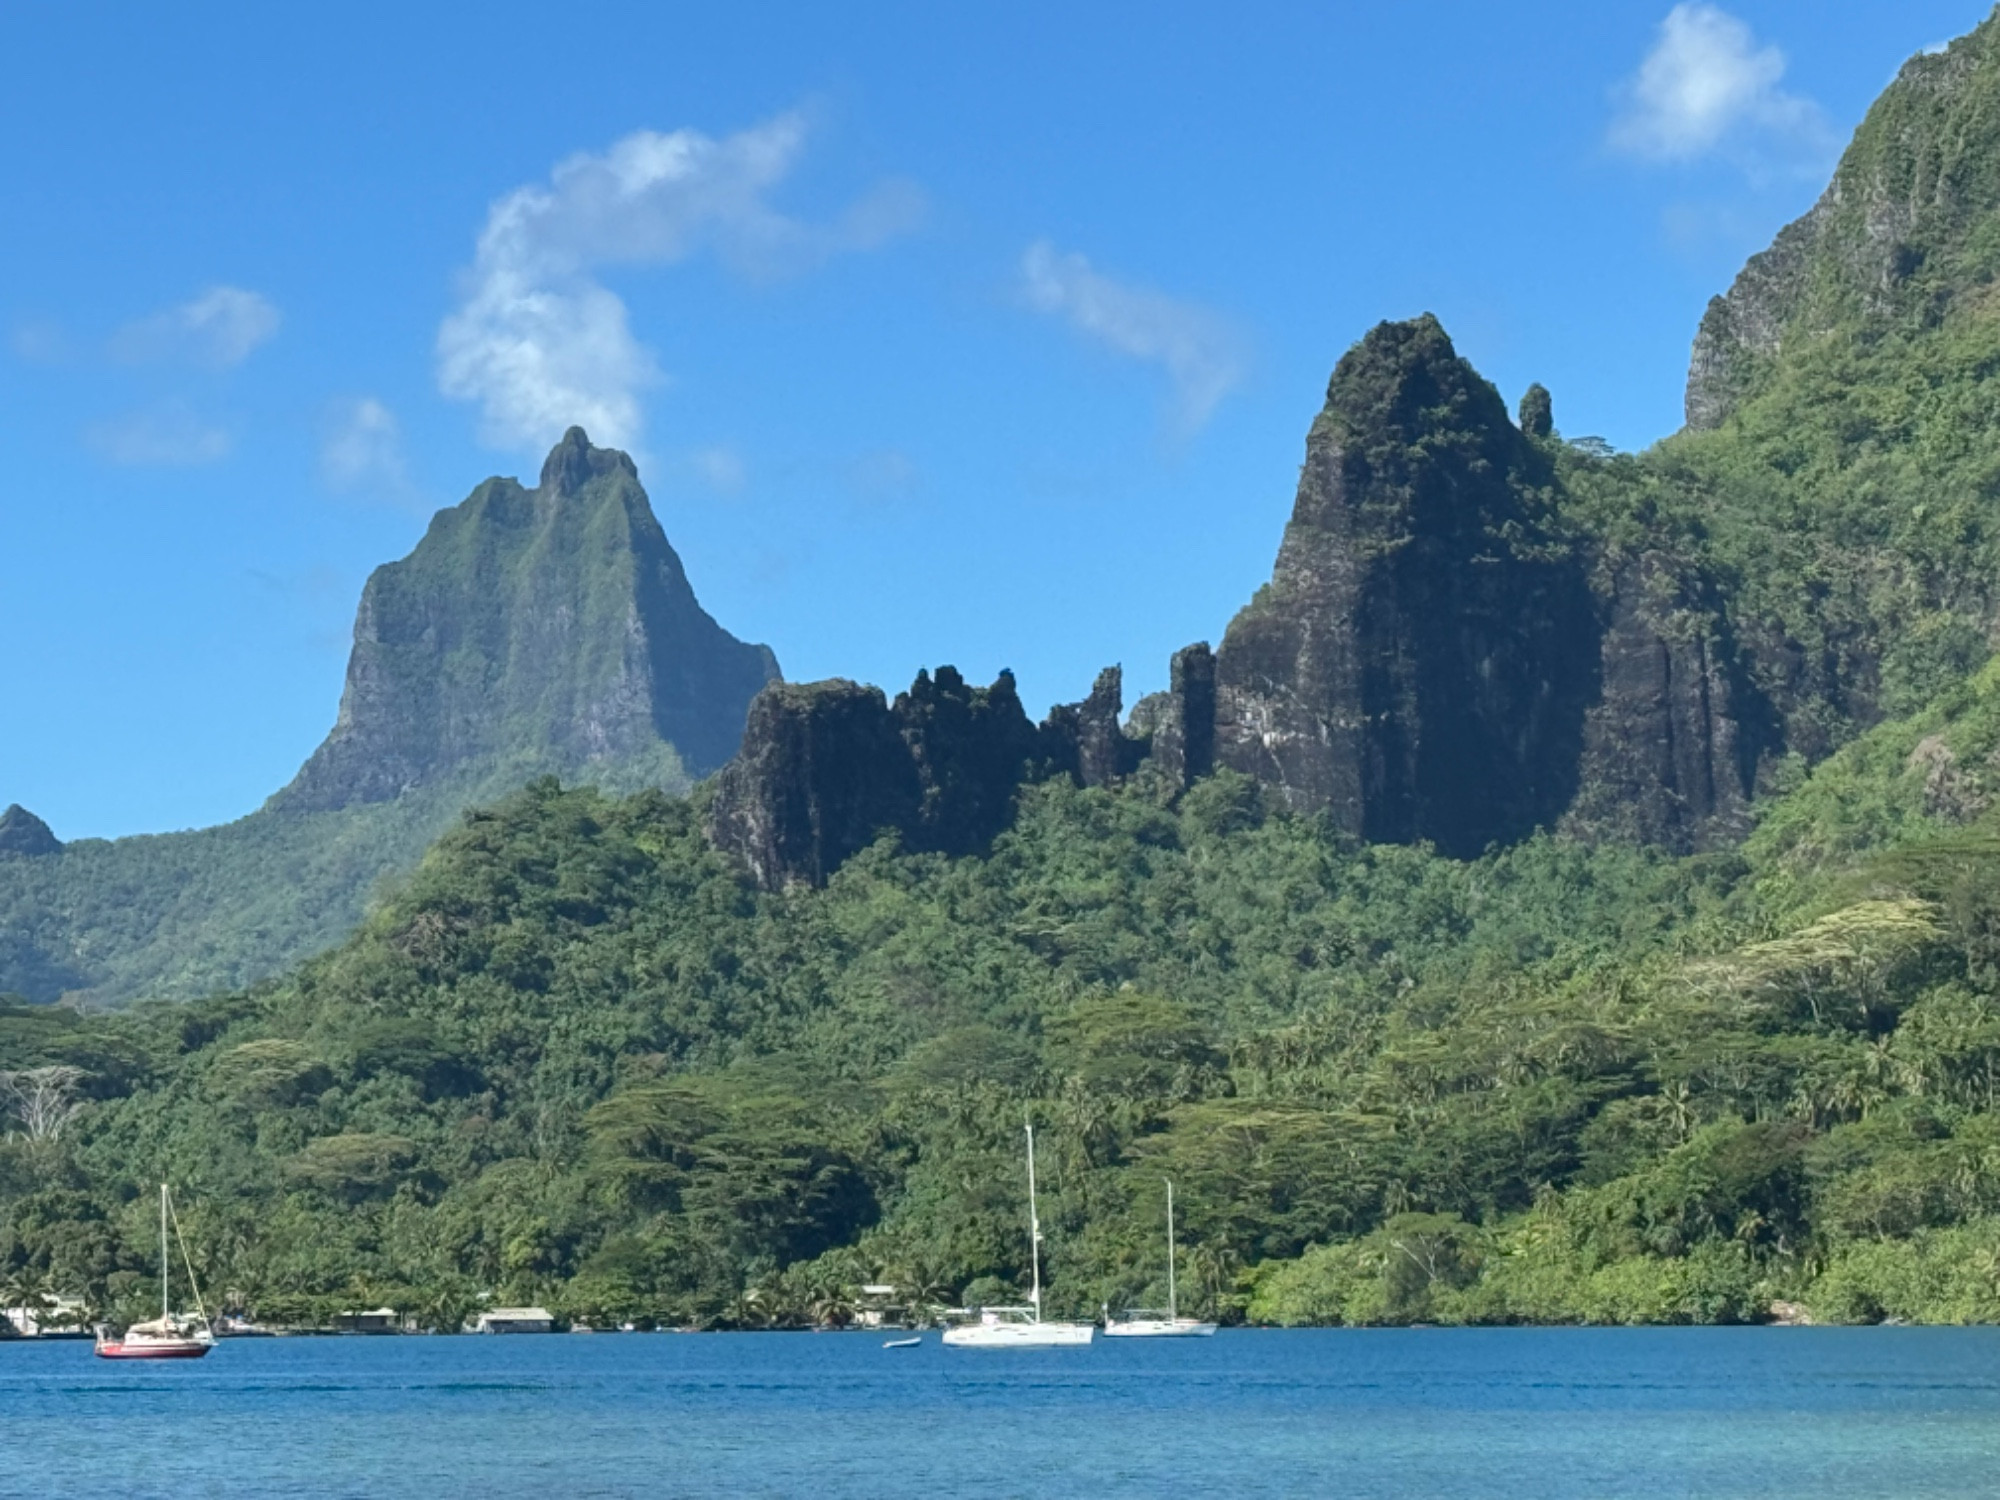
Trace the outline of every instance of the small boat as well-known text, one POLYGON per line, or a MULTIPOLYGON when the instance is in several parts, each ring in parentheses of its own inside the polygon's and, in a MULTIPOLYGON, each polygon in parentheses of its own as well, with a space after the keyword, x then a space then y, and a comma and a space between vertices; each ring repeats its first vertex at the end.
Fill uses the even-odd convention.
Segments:
POLYGON ((898 1349, 918 1347, 922 1342, 921 1336, 913 1336, 904 1338, 888 1340, 883 1345, 883 1349, 898 1349))
POLYGON ((190 1359, 203 1357, 214 1347, 215 1337, 200 1298, 185 1245, 172 1209, 167 1184, 161 1184, 161 1318, 136 1324, 114 1337, 105 1325, 97 1326, 95 1352, 98 1357, 110 1359, 190 1359), (171 1218, 197 1308, 196 1318, 172 1313, 169 1292, 168 1227, 171 1218))
POLYGON ((1214 1335, 1217 1329, 1216 1323, 1178 1316, 1175 1271, 1176 1256, 1173 1211, 1173 1187, 1170 1179, 1165 1179, 1167 1192, 1166 1227, 1167 1236, 1169 1305, 1167 1311, 1129 1309, 1116 1319, 1105 1309, 1103 1331, 1107 1337, 1205 1337, 1214 1335))
POLYGON ((1029 1196, 1033 1287, 1030 1306, 983 1308, 977 1321, 947 1327, 941 1338, 946 1347, 1017 1348, 1089 1345, 1095 1329, 1091 1323, 1043 1322, 1041 1315, 1042 1296, 1039 1275, 1039 1248, 1042 1238, 1039 1227, 1032 1123, 1025 1123, 1029 1196))

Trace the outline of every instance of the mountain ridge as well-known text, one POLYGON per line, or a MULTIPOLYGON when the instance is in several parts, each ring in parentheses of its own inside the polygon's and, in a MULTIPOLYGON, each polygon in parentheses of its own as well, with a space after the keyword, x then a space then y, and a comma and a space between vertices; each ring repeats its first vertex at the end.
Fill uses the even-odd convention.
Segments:
POLYGON ((181 999, 248 985, 347 935, 383 883, 403 877, 463 812, 549 774, 629 793, 650 786, 681 792, 735 751, 750 698, 779 672, 770 648, 736 641, 702 609, 626 454, 596 447, 575 427, 550 452, 534 490, 497 476, 436 516, 409 556, 374 570, 357 609, 354 643, 336 725, 292 780, 246 817, 208 829, 63 845, 25 811, 0 816, 0 992, 115 1006, 143 998, 181 999))

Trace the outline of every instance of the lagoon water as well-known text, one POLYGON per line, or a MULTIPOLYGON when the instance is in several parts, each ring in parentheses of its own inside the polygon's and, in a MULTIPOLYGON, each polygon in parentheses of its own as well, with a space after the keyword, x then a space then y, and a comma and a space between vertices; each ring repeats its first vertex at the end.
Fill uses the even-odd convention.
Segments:
POLYGON ((918 1350, 884 1351, 881 1335, 637 1335, 234 1340, 195 1364, 109 1364, 78 1342, 0 1344, 0 1493, 9 1496, 534 1496, 806 1496, 810 1497, 1187 1495, 1377 1497, 1817 1497, 1955 1497, 2000 1494, 2000 1329, 1745 1329, 1739 1330, 1582 1330, 1226 1331, 1211 1341, 1103 1341, 1079 1350, 945 1351, 932 1333, 918 1350))

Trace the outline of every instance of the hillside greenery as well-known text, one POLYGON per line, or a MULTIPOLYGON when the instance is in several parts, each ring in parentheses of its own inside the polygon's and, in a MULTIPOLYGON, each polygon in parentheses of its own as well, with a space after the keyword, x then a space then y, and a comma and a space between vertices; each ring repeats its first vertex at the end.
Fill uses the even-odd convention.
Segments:
MULTIPOLYGON (((46 1003, 67 996, 74 1007, 115 1008, 146 1000, 185 1000, 246 987, 342 940, 355 929, 380 889, 409 873, 433 841, 454 824, 463 808, 500 797, 553 768, 546 753, 481 758, 393 799, 311 811, 267 807, 226 825, 180 832, 71 842, 58 853, 29 857, 0 854, 0 991, 46 1003)), ((670 745, 592 771, 593 783, 626 792, 651 785, 682 791, 690 782, 670 745)))
POLYGON ((1321 822, 1268 812, 1253 782, 1219 773, 1172 802, 1143 774, 1118 792, 1037 785, 987 857, 908 856, 885 839, 818 890, 762 895, 706 843, 696 800, 563 789, 550 779, 461 822, 350 940, 280 981, 204 1001, 100 1017, 22 1006, 0 1015, 0 1069, 76 1066, 88 1103, 59 1137, 0 1145, 0 1276, 134 1310, 150 1295, 152 1181, 177 1183, 199 1271, 221 1301, 285 1322, 386 1303, 452 1327, 484 1298, 545 1302, 569 1317, 726 1327, 842 1320, 862 1283, 889 1280, 920 1302, 1005 1301, 1026 1286, 1022 1119, 1038 1124, 1051 1311, 1163 1301, 1162 1179, 1173 1179, 1184 1222, 1183 1304, 1260 1321, 1744 1321, 1790 1299, 1829 1319, 2000 1317, 2000 834, 1983 789, 2000 728, 2000 670, 1844 749, 1771 810, 1743 852, 1680 858, 1543 836, 1470 862, 1344 840, 1321 822))

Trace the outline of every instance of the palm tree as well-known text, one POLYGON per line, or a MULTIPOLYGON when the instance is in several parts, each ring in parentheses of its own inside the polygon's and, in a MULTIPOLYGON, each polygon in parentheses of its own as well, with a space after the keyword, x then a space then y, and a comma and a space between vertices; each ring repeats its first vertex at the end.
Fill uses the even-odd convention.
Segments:
POLYGON ((30 1323, 39 1331, 45 1313, 56 1304, 50 1292, 46 1274, 27 1267, 18 1267, 9 1273, 4 1283, 0 1283, 0 1302, 10 1315, 17 1312, 22 1315, 19 1326, 9 1317, 9 1329, 26 1334, 30 1323))

